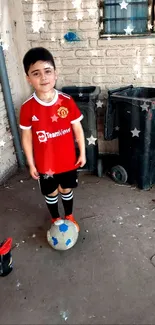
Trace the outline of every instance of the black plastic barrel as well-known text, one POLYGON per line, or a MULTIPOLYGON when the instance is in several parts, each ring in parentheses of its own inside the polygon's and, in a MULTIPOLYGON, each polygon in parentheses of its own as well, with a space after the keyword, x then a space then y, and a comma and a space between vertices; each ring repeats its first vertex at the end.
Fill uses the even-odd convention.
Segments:
POLYGON ((106 140, 111 140, 117 137, 119 138, 119 147, 120 165, 124 167, 128 175, 128 183, 132 184, 136 183, 140 189, 149 189, 155 182, 155 88, 139 87, 134 87, 131 85, 127 87, 115 90, 109 91, 108 105, 106 114, 105 129, 105 136, 106 140))
MULTIPOLYGON (((98 150, 97 131, 97 108, 96 103, 98 99, 100 92, 100 87, 90 86, 86 87, 70 86, 61 88, 61 91, 65 93, 70 95, 73 98, 84 117, 82 121, 81 121, 83 128, 85 137, 86 153, 87 162, 86 164, 82 169, 95 173, 97 169, 98 150), (92 136, 93 138, 90 137, 92 136), (92 140, 95 139, 97 140, 92 140)), ((78 154, 78 148, 76 144, 77 156, 78 154)))

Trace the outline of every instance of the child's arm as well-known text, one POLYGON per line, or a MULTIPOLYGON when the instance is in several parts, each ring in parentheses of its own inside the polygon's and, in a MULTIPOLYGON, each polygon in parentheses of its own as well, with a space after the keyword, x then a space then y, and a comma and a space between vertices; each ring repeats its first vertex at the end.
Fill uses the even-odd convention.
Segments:
POLYGON ((40 178, 38 176, 37 168, 36 170, 33 154, 33 150, 32 137, 32 133, 31 129, 27 129, 29 130, 22 130, 22 143, 23 149, 25 153, 27 161, 29 166, 30 174, 32 177, 32 178, 36 179, 40 178))
POLYGON ((74 122, 76 123, 72 123, 72 126, 76 141, 77 141, 80 153, 80 154, 76 163, 76 165, 80 165, 80 167, 83 167, 86 163, 85 146, 85 142, 83 129, 81 123, 82 122, 74 122))

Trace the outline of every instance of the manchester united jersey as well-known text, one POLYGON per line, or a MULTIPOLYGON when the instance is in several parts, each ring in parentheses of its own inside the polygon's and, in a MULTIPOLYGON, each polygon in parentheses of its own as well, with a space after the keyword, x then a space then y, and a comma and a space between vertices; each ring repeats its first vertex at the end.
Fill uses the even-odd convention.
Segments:
POLYGON ((75 169, 79 166, 75 166, 76 160, 76 155, 74 137, 72 128, 72 124, 82 120, 83 116, 72 98, 68 95, 55 90, 55 96, 52 102, 47 103, 40 100, 35 93, 22 105, 20 112, 20 128, 24 130, 32 129, 32 136, 34 156, 35 164, 38 172, 44 174, 57 174, 75 169))

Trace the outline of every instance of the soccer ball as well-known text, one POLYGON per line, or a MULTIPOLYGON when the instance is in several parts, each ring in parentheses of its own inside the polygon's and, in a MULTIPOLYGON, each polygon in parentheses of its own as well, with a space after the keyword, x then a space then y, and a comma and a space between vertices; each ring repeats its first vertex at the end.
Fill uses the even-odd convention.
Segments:
POLYGON ((67 250, 72 247, 74 246, 77 241, 79 233, 78 230, 77 226, 72 222, 69 220, 58 220, 51 226, 50 230, 47 231, 47 240, 50 246, 55 249, 58 250, 67 250))

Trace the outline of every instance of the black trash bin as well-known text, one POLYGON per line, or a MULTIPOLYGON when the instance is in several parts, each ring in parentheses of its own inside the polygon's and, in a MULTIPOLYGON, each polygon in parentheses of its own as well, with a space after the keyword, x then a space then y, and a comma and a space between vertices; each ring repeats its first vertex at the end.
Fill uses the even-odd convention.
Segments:
POLYGON ((149 189, 155 182, 155 88, 139 87, 135 87, 131 86, 107 92, 109 96, 108 101, 108 106, 106 115, 105 130, 105 136, 106 140, 111 140, 117 137, 119 138, 119 162, 120 166, 115 166, 112 169, 112 177, 116 180, 127 180, 129 184, 137 184, 140 189, 149 189))
MULTIPOLYGON (((63 87, 61 91, 72 96, 72 97, 76 103, 84 117, 82 121, 81 121, 83 128, 85 137, 86 153, 87 162, 86 165, 80 170, 87 170, 91 172, 95 173, 97 169, 98 148, 97 135, 97 123, 96 104, 98 97, 100 93, 100 87, 90 86, 86 87, 70 86, 65 86, 67 87, 63 87), (93 141, 90 140, 95 140, 93 141)), ((78 157, 78 148, 76 143, 75 142, 77 154, 78 157)))

